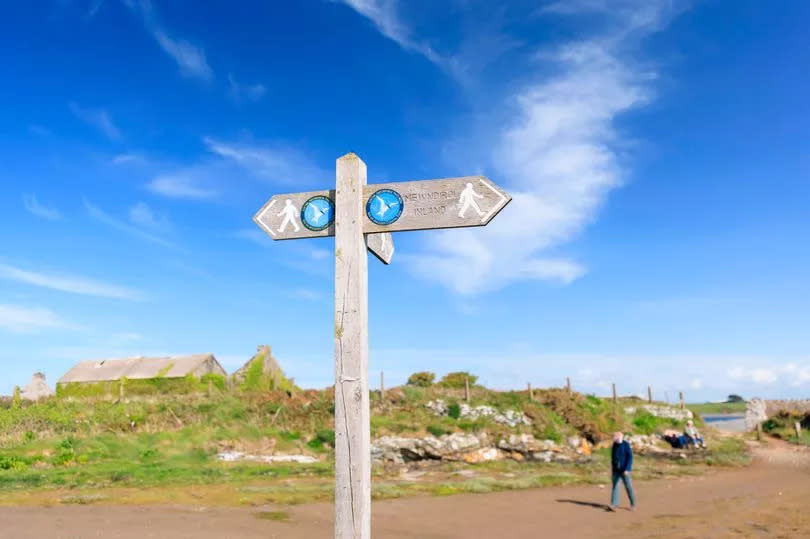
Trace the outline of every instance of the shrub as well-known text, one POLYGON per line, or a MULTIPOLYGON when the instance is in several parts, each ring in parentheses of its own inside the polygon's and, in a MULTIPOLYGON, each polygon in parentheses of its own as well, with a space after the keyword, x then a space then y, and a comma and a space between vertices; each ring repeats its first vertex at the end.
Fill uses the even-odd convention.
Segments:
POLYGON ((460 418, 461 413, 461 409, 459 404, 457 403, 451 403, 448 407, 448 414, 451 418, 456 419, 460 418))
POLYGON ((434 436, 439 437, 445 434, 447 434, 448 431, 443 427, 439 425, 429 425, 426 430, 431 434, 434 436))
POLYGON ((738 402, 744 402, 744 399, 740 396, 736 394, 732 394, 728 396, 727 401, 727 402, 731 403, 738 402))
POLYGON ((27 463, 23 460, 18 457, 12 456, 6 456, 0 455, 0 470, 15 471, 23 470, 27 468, 27 463))
POLYGON ((468 380, 470 386, 474 385, 478 378, 478 377, 465 371, 450 372, 439 381, 439 385, 446 388, 465 388, 465 381, 468 380))
POLYGON ((333 447, 335 446, 335 431, 330 429, 321 429, 316 434, 316 439, 320 440, 322 443, 327 444, 333 447))
POLYGON ((431 372, 423 371, 412 374, 408 379, 407 382, 408 385, 420 387, 427 387, 431 386, 434 382, 435 378, 435 374, 431 372))

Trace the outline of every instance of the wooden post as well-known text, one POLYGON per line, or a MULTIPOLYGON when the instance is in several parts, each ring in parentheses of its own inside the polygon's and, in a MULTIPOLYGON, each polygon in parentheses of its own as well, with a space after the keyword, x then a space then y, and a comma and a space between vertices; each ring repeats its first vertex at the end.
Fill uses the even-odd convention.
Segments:
POLYGON ((681 409, 683 410, 685 406, 683 392, 679 392, 679 396, 680 408, 681 409))
POLYGON ((365 221, 363 191, 367 178, 366 164, 352 152, 338 159, 336 165, 335 218, 335 385, 335 539, 371 539, 370 515, 371 505, 370 420, 367 374, 368 362, 368 292, 367 257, 363 226, 365 221))
POLYGON ((567 377, 566 380, 566 385, 568 393, 571 393, 571 384, 570 377, 567 377))
POLYGON ((469 378, 465 376, 465 400, 468 404, 470 401, 470 393, 469 382, 469 378))
POLYGON ((794 426, 797 438, 800 438, 801 436, 801 426, 800 422, 796 421, 794 424, 794 426))
POLYGON ((757 423, 757 428, 756 426, 757 434, 757 440, 760 441, 763 439, 763 432, 762 423, 760 422, 761 423, 757 423))
POLYGON ((612 393, 613 403, 616 404, 617 402, 617 398, 616 385, 614 382, 612 385, 612 393))
POLYGON ((530 401, 533 401, 534 399, 532 387, 530 382, 527 384, 528 388, 528 397, 530 401))
POLYGON ((380 401, 381 403, 385 403, 385 392, 384 377, 384 373, 382 370, 380 373, 380 401))
POLYGON ((648 403, 650 403, 651 404, 653 400, 652 397, 652 393, 651 386, 648 386, 648 403))

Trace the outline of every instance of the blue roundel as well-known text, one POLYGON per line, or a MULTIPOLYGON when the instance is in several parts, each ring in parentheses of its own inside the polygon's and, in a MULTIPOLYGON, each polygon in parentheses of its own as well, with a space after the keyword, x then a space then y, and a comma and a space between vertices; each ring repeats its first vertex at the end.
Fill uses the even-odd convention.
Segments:
POLYGON ((305 202, 301 210, 301 221, 307 229, 314 231, 318 231, 326 229, 334 220, 334 206, 331 200, 324 196, 313 196, 305 202))
POLYGON ((389 225, 396 221, 402 214, 404 205, 401 196, 396 191, 389 189, 381 189, 372 194, 368 200, 366 206, 366 213, 368 218, 374 223, 380 225, 389 225))

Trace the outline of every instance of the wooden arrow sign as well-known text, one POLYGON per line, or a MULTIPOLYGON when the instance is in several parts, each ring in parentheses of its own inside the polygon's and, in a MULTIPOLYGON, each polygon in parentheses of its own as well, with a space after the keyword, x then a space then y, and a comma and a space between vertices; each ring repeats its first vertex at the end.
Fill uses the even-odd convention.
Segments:
MULTIPOLYGON (((363 232, 367 234, 414 230, 484 226, 511 201, 511 197, 485 176, 469 176, 463 177, 366 185, 363 194, 366 218, 363 224, 363 232)), ((254 216, 254 221, 274 239, 279 240, 308 238, 334 235, 334 190, 274 195, 254 216)))
MULTIPOLYGON (((326 236, 334 236, 334 190, 279 195, 274 196, 254 215, 254 222, 275 240, 296 239, 326 236)), ((386 265, 391 263, 394 251, 393 238, 389 232, 366 235, 367 249, 386 265)))
POLYGON ((364 192, 366 203, 366 221, 363 229, 365 233, 484 226, 511 201, 511 197, 483 175, 463 177, 366 185, 364 192))

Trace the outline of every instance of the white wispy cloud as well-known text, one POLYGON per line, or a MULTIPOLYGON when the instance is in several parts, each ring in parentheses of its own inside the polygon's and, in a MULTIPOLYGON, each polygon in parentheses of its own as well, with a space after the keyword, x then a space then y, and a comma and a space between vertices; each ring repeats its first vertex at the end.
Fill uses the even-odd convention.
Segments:
POLYGON ((50 220, 60 220, 62 217, 61 213, 56 209, 47 207, 40 204, 35 194, 23 194, 23 203, 26 210, 35 216, 50 220))
POLYGON ((123 221, 109 214, 91 203, 86 199, 82 198, 83 204, 90 217, 115 229, 156 244, 166 247, 176 247, 173 243, 151 232, 145 231, 138 227, 123 221))
MULTIPOLYGON (((608 2, 575 1, 565 7, 566 15, 582 14, 600 8, 611 21, 597 36, 535 50, 512 88, 505 89, 506 101, 489 103, 487 96, 471 95, 479 108, 506 111, 503 116, 490 121, 471 144, 458 144, 463 147, 459 161, 469 166, 470 147, 485 148, 488 154, 483 158, 496 181, 508 188, 513 197, 512 204, 484 229, 459 229, 426 235, 426 249, 416 256, 402 257, 416 275, 443 285, 460 294, 474 294, 494 290, 520 280, 542 280, 569 283, 586 273, 584 265, 563 255, 549 255, 550 250, 570 241, 595 219, 608 194, 624 182, 627 172, 620 155, 630 141, 615 129, 615 122, 621 114, 651 102, 653 74, 638 67, 633 57, 633 40, 659 28, 671 15, 670 0, 622 0, 622 9, 610 10, 608 2)), ((373 20, 382 33, 406 48, 421 51, 407 26, 397 16, 396 1, 354 0, 346 3, 373 20)), ((562 8, 548 7, 547 13, 559 12, 562 8)))
POLYGON ((88 278, 68 275, 32 271, 6 264, 0 262, 0 278, 30 285, 76 294, 137 301, 145 299, 144 294, 134 289, 88 278))
POLYGON ((330 177, 329 173, 315 164, 311 159, 296 149, 278 144, 264 144, 229 142, 214 139, 210 137, 205 137, 204 141, 209 151, 218 156, 237 164, 259 178, 282 184, 294 183, 299 184, 316 181, 320 181, 330 177))
POLYGON ((380 33, 393 41, 406 50, 416 52, 424 56, 432 62, 442 67, 447 67, 448 60, 435 51, 430 45, 413 37, 411 29, 401 19, 398 13, 398 0, 342 0, 342 2, 371 21, 380 33))
POLYGON ((181 39, 170 36, 169 32, 160 24, 149 0, 125 0, 125 4, 135 13, 143 19, 145 26, 162 50, 174 60, 178 66, 182 75, 187 77, 196 78, 207 81, 212 79, 214 75, 213 71, 209 65, 203 48, 181 39))
POLYGON ((8 304, 0 304, 0 328, 13 333, 31 333, 48 329, 68 329, 72 330, 79 329, 79 326, 72 324, 49 309, 37 307, 24 306, 8 304))
POLYGON ((204 177, 208 175, 206 169, 199 167, 194 167, 179 172, 163 174, 157 176, 147 185, 147 189, 156 194, 170 198, 191 199, 209 199, 217 196, 218 192, 212 188, 206 187, 201 184, 210 182, 204 177))
POLYGON ((134 162, 140 160, 139 156, 131 153, 121 153, 123 154, 118 154, 113 157, 111 161, 112 163, 117 165, 134 162))
POLYGON ((142 202, 138 202, 129 209, 129 220, 133 225, 154 231, 167 231, 171 229, 172 225, 168 218, 165 214, 158 215, 146 204, 142 202))
POLYGON ((88 108, 84 108, 72 101, 68 104, 72 113, 80 120, 96 128, 109 138, 113 140, 120 140, 122 135, 120 130, 115 124, 106 110, 102 109, 88 108))
POLYGON ((232 99, 237 103, 247 101, 258 101, 265 95, 266 89, 264 85, 259 83, 251 84, 243 84, 236 81, 232 74, 229 73, 228 77, 229 85, 229 92, 232 99))

